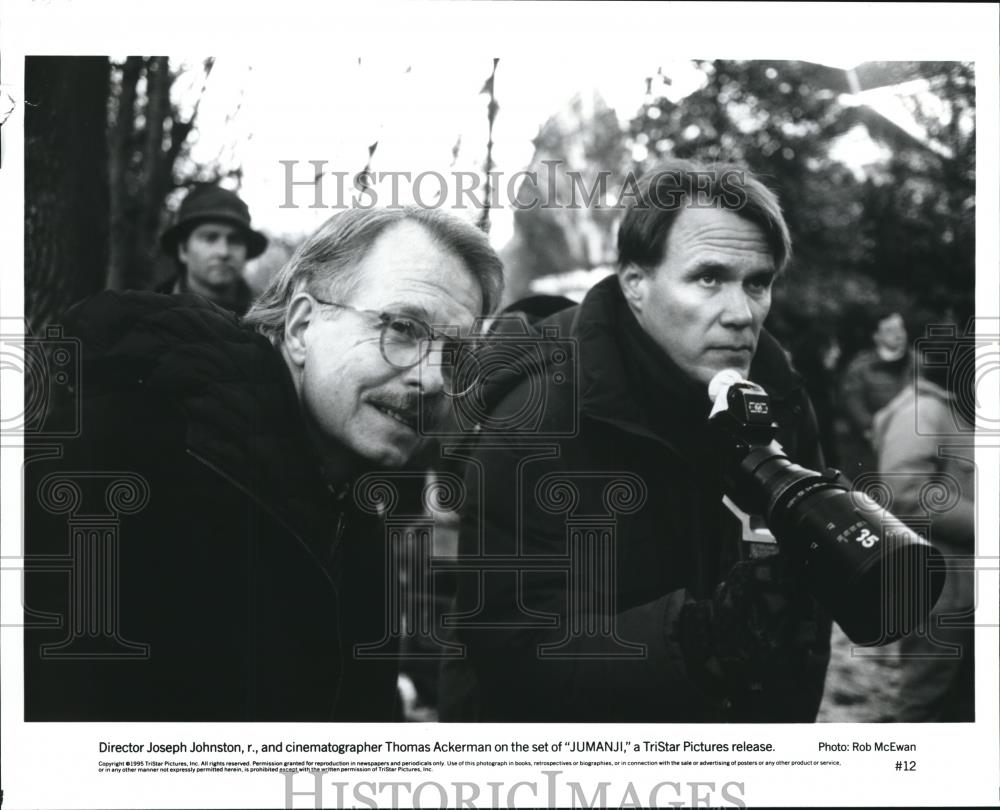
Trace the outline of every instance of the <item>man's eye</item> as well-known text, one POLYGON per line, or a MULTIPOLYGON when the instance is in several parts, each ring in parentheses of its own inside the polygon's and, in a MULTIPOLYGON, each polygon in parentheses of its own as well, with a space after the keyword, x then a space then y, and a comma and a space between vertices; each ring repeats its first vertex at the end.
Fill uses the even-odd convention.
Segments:
POLYGON ((718 277, 716 274, 707 272, 699 275, 697 278, 698 283, 704 286, 714 286, 718 281, 718 277))
POLYGON ((419 340, 422 336, 422 331, 416 322, 408 319, 397 317, 386 317, 386 329, 388 334, 392 337, 396 339, 419 340))
POLYGON ((773 281, 773 276, 768 276, 753 278, 749 279, 747 283, 750 289, 759 292, 763 292, 768 290, 771 288, 773 281))

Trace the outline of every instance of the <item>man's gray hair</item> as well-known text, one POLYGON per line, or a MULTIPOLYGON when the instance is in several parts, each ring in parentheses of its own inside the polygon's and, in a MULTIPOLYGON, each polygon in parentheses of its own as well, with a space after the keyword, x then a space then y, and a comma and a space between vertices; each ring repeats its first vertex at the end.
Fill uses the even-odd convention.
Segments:
POLYGON ((412 206, 397 208, 348 209, 331 217, 297 249, 285 266, 278 272, 242 320, 278 345, 283 336, 287 305, 298 291, 318 285, 324 285, 324 291, 342 298, 349 295, 358 280, 355 269, 381 234, 389 227, 405 221, 414 222, 422 226, 447 250, 462 260, 481 288, 483 305, 481 315, 489 316, 498 308, 501 299, 504 281, 502 263, 483 232, 470 223, 438 210, 412 206))
POLYGON ((686 206, 711 207, 730 210, 761 228, 768 242, 778 272, 785 268, 791 256, 791 239, 777 196, 746 168, 730 163, 707 164, 688 160, 667 159, 657 164, 638 181, 634 198, 623 218, 618 235, 618 265, 621 269, 631 264, 650 272, 664 259, 670 227, 681 209, 686 206))

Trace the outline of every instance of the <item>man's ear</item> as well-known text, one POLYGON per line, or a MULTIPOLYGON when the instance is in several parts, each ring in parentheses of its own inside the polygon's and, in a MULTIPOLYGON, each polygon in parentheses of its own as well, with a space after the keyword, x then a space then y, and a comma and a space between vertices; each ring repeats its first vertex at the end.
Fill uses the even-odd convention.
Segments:
POLYGON ((648 273, 636 264, 630 264, 617 270, 620 285, 624 295, 631 308, 638 313, 642 311, 647 293, 648 283, 648 273))
POLYGON ((286 310, 283 339, 285 352, 290 360, 297 366, 303 366, 306 357, 307 339, 308 328, 313 320, 318 314, 318 309, 314 300, 310 295, 304 292, 300 292, 294 295, 286 310))
POLYGON ((182 239, 178 240, 176 247, 176 253, 178 261, 182 264, 186 266, 187 262, 187 235, 182 239))

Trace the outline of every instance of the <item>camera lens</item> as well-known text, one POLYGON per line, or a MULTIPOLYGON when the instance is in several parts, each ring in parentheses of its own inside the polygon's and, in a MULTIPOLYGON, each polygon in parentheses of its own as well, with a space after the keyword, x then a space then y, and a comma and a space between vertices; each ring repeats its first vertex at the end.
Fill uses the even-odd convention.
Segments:
POLYGON ((848 490, 835 470, 822 474, 791 462, 773 439, 778 427, 770 418, 767 395, 762 388, 746 381, 732 381, 732 375, 721 371, 709 386, 716 400, 710 420, 715 428, 724 490, 744 512, 763 516, 784 553, 803 571, 807 588, 830 613, 853 642, 864 645, 886 644, 914 631, 927 619, 943 588, 945 574, 941 555, 933 546, 866 495, 848 490))
POLYGON ((782 549, 802 567, 811 593, 827 608, 853 642, 863 645, 886 644, 914 631, 927 616, 944 586, 944 573, 939 553, 929 543, 868 497, 849 490, 835 479, 809 470, 766 448, 757 448, 745 458, 748 478, 766 499, 765 516, 782 549))

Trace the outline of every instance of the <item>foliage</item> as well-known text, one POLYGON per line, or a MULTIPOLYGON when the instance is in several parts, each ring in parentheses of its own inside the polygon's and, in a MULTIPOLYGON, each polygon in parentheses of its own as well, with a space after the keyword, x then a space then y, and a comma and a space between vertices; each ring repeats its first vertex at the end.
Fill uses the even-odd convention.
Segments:
MULTIPOLYGON (((166 203, 173 191, 194 181, 240 180, 240 170, 217 163, 197 166, 189 157, 189 141, 196 128, 198 99, 183 112, 170 93, 177 77, 192 69, 183 65, 172 67, 166 57, 129 57, 118 63, 103 57, 41 57, 26 59, 25 82, 26 93, 25 196, 25 311, 33 329, 57 320, 74 301, 105 288, 149 288, 157 281, 157 263, 171 263, 159 254, 158 239, 168 216, 166 203)), ((203 91, 214 61, 207 59, 200 66, 203 91)))
POLYGON ((108 286, 112 288, 149 288, 157 279, 158 235, 166 225, 166 201, 173 191, 196 180, 214 182, 228 176, 240 177, 239 169, 226 171, 219 165, 204 167, 193 164, 189 157, 191 137, 195 131, 199 102, 214 65, 214 59, 205 59, 198 68, 202 74, 201 89, 190 111, 184 112, 172 97, 171 90, 178 77, 190 68, 182 66, 172 68, 167 57, 131 57, 113 65, 108 107, 109 171, 111 195, 111 235, 108 286))
POLYGON ((535 153, 527 171, 533 175, 519 188, 514 216, 515 238, 503 255, 508 272, 506 296, 509 301, 530 294, 530 281, 538 276, 606 265, 614 260, 615 231, 619 213, 606 199, 615 200, 629 165, 618 116, 596 93, 592 99, 575 96, 566 109, 550 117, 540 128, 534 141, 535 153))
MULTIPOLYGON (((678 102, 652 92, 627 133, 641 172, 666 155, 711 161, 728 160, 748 166, 779 193, 795 243, 795 256, 784 286, 777 292, 772 327, 780 333, 814 320, 845 323, 847 313, 871 308, 887 296, 900 297, 911 307, 947 303, 955 314, 968 311, 974 285, 974 80, 972 67, 962 63, 868 63, 855 71, 856 90, 922 76, 930 92, 910 97, 911 113, 926 134, 916 137, 865 106, 843 103, 852 78, 844 71, 804 62, 697 62, 706 79, 702 87, 678 102), (831 144, 858 126, 890 152, 889 160, 860 176, 831 155, 831 144)), ((867 339, 866 335, 848 334, 848 345, 867 339)))
POLYGON ((975 280, 975 86, 972 66, 961 63, 946 63, 929 79, 933 97, 910 99, 911 111, 935 149, 922 149, 910 144, 897 144, 884 176, 871 179, 866 185, 864 200, 866 208, 866 241, 870 246, 860 265, 861 270, 891 285, 910 289, 920 305, 940 308, 942 302, 960 317, 968 314, 975 280))

